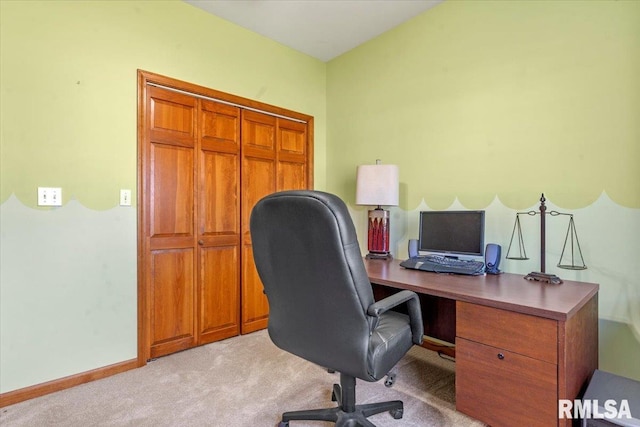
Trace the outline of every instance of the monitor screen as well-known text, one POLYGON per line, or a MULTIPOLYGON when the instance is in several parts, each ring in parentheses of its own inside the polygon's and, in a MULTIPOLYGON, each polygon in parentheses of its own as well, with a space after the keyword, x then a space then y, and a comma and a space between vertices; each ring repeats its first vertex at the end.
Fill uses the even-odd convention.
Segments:
POLYGON ((419 250, 427 252, 482 256, 484 252, 484 239, 485 211, 421 211, 420 215, 419 232, 419 250))

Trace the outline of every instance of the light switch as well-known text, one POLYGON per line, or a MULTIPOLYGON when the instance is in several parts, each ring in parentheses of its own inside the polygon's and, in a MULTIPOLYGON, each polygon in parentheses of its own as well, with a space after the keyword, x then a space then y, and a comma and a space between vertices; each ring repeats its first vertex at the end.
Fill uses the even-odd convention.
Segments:
POLYGON ((129 189, 121 189, 120 192, 120 206, 131 206, 131 190, 129 189))
POLYGON ((38 187, 38 206, 62 206, 61 188, 45 187, 38 187))

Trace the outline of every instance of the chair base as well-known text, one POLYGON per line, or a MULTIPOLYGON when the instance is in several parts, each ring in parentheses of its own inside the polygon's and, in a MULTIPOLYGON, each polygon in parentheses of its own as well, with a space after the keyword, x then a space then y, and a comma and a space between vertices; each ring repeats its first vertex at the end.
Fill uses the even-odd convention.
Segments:
POLYGON ((281 427, 289 427, 289 421, 301 420, 312 421, 326 421, 335 422, 336 427, 375 427, 375 425, 368 420, 367 417, 380 413, 388 411, 396 419, 401 419, 403 415, 403 402, 398 400, 359 405, 355 405, 355 377, 342 374, 340 376, 340 385, 334 384, 332 396, 332 401, 339 401, 339 406, 335 408, 317 409, 286 412, 282 415, 282 420, 278 426, 281 427))

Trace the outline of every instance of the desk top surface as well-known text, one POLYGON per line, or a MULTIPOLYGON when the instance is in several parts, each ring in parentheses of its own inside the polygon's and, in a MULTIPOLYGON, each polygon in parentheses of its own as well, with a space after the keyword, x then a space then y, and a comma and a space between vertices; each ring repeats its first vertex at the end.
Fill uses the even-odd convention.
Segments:
POLYGON ((364 260, 370 282, 400 289, 407 289, 419 293, 479 304, 492 307, 559 320, 565 320, 571 317, 598 292, 599 284, 573 281, 564 281, 559 285, 527 280, 521 275, 506 273, 498 275, 471 276, 435 273, 402 268, 399 264, 401 260, 364 260))

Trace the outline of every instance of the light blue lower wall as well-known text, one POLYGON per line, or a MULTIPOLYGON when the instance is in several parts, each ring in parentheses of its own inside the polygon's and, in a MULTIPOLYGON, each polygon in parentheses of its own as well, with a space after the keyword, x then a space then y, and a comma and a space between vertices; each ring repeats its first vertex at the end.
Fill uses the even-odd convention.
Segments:
MULTIPOLYGON (((132 359, 137 356, 137 335, 136 210, 132 207, 118 207, 105 211, 90 210, 73 199, 62 208, 34 209, 26 207, 13 196, 0 206, 0 392, 7 392, 132 359)), ((637 324, 640 304, 635 260, 640 252, 640 210, 619 207, 604 195, 588 208, 572 211, 588 269, 576 272, 555 267, 566 232, 566 220, 560 218, 549 220, 548 270, 565 279, 600 283, 600 369, 640 380, 640 344, 637 324)), ((410 211, 392 207, 392 250, 396 258, 405 258, 408 239, 416 238, 418 211, 430 208, 424 203, 410 211)), ((516 213, 496 200, 487 209, 486 241, 501 244, 505 256, 516 213)), ((524 273, 538 269, 538 218, 526 218, 521 221, 530 261, 502 260, 501 268, 507 272, 524 273)), ((352 213, 360 239, 362 252, 366 253, 366 209, 353 209, 352 213)), ((565 210, 556 207, 549 200, 549 209, 565 210)), ((466 207, 456 202, 450 209, 466 207)))
POLYGON ((72 200, 63 207, 47 209, 32 209, 25 206, 12 195, 0 208, 0 374, 0 393, 14 390, 136 358, 137 354, 137 255, 136 209, 132 207, 117 207, 104 211, 91 210, 72 200))
POLYGON ((599 363, 600 369, 619 375, 631 378, 640 381, 640 338, 635 335, 633 330, 629 324, 600 319, 599 324, 599 363))

